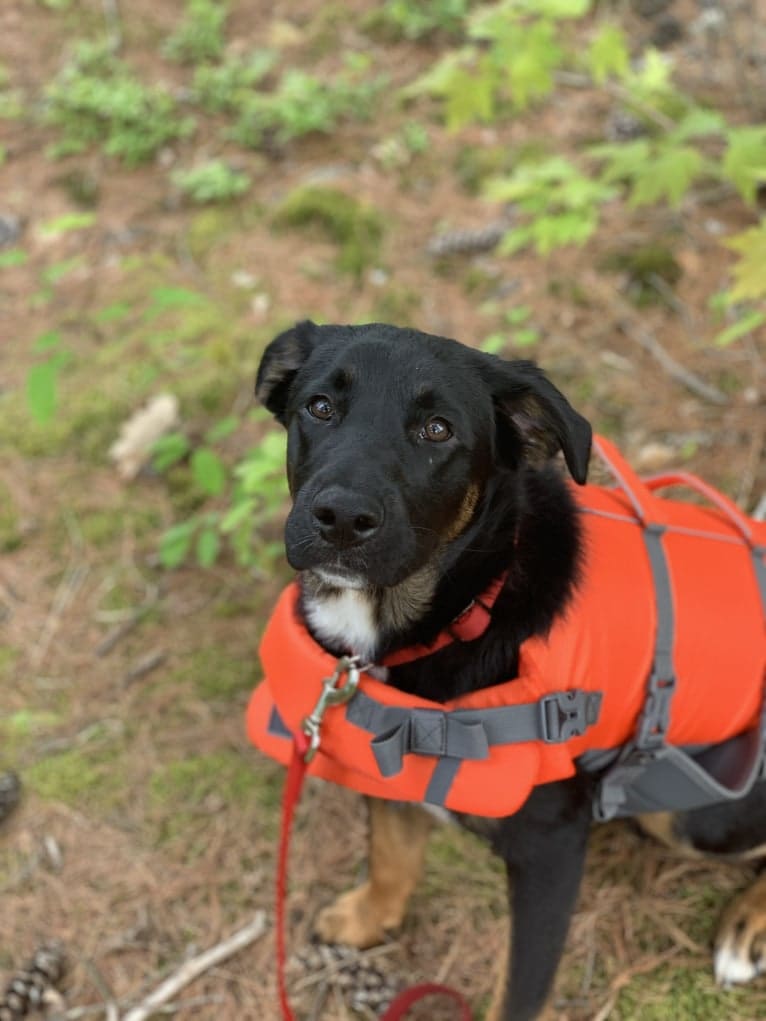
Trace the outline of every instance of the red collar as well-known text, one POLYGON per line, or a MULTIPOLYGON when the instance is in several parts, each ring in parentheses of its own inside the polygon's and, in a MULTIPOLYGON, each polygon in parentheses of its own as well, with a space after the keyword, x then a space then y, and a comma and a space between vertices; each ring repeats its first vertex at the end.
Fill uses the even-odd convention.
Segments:
POLYGON ((388 667, 397 666, 430 655, 455 642, 470 642, 482 636, 489 626, 493 607, 505 584, 508 574, 507 569, 498 578, 494 579, 483 593, 476 597, 429 645, 413 645, 397 651, 383 658, 382 665, 388 667))

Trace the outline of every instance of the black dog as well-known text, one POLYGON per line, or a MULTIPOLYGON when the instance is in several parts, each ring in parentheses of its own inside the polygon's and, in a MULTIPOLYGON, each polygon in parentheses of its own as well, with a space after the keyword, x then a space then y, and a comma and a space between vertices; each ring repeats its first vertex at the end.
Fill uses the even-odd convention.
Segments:
MULTIPOLYGON (((332 654, 353 653, 373 662, 405 646, 428 644, 505 569, 508 573, 487 630, 479 637, 388 670, 387 683, 421 697, 441 702, 515 676, 519 647, 529 636, 545 634, 577 586, 581 547, 578 517, 569 487, 551 458, 560 450, 575 482, 586 481, 592 429, 531 361, 506 362, 446 339, 385 325, 318 326, 306 321, 276 338, 264 354, 257 381, 257 396, 288 430, 288 478, 294 504, 286 526, 286 556, 300 574, 302 614, 315 638, 332 654)), ((530 1021, 540 1015, 552 985, 580 883, 592 813, 593 773, 579 773, 573 779, 537 787, 518 813, 501 821, 462 817, 459 821, 486 836, 507 865, 513 928, 509 967, 489 1016, 508 1021, 530 1021)), ((325 939, 366 946, 400 923, 420 869, 431 819, 417 807, 374 801, 371 807, 370 879, 319 915, 318 930, 325 939)), ((710 852, 744 852, 766 842, 766 786, 761 784, 737 805, 650 818, 647 827, 667 841, 710 852)), ((760 883, 730 911, 719 935, 716 970, 721 981, 747 981, 766 966, 766 883, 760 883)))

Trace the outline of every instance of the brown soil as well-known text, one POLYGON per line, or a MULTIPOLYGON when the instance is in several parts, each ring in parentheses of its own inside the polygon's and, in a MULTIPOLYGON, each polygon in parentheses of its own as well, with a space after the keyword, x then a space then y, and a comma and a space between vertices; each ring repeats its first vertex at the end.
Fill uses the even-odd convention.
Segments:
MULTIPOLYGON (((406 111, 393 102, 393 91, 431 63, 440 44, 384 42, 359 27, 376 5, 362 0, 335 9, 312 0, 268 5, 232 1, 228 37, 243 51, 294 28, 285 64, 336 71, 343 51, 364 49, 392 84, 376 118, 263 155, 221 142, 212 120, 152 164, 128 171, 96 150, 55 161, 45 154, 54 136, 37 118, 41 95, 74 38, 95 33, 106 6, 97 1, 5 0, 0 11, 0 61, 27 108, 24 118, 0 121, 0 213, 22 217, 25 261, 0 275, 0 403, 16 398, 35 359, 33 340, 49 329, 60 330, 79 370, 62 381, 61 422, 71 402, 110 393, 117 376, 134 368, 144 349, 128 335, 121 360, 102 361, 121 341, 94 325, 93 315, 130 292, 128 265, 141 265, 143 294, 165 283, 199 290, 230 315, 226 328, 251 341, 221 355, 224 412, 244 406, 263 343, 290 321, 310 315, 327 321, 406 320, 426 330, 478 344, 499 325, 481 306, 529 306, 541 339, 531 351, 594 424, 614 436, 637 464, 655 468, 656 445, 751 509, 766 490, 763 337, 717 349, 707 298, 726 285, 730 256, 719 239, 753 223, 753 214, 727 194, 697 195, 676 211, 611 208, 597 238, 583 249, 538 255, 456 257, 440 267, 425 253, 428 240, 445 229, 480 227, 498 217, 498 209, 468 193, 453 170, 466 147, 518 146, 543 137, 566 153, 602 134, 615 103, 589 90, 559 90, 556 101, 506 124, 449 135, 424 105, 406 111), (366 272, 360 282, 335 271, 336 246, 313 235, 273 229, 270 212, 297 185, 320 179, 382 210, 387 226, 379 261, 385 274, 366 272), (190 233, 199 211, 180 201, 166 168, 221 154, 253 175, 254 188, 235 209, 232 225, 199 250, 190 233), (682 272, 677 284, 644 309, 631 304, 626 278, 601 268, 614 250, 659 241, 669 244, 682 272), (68 183, 73 173, 94 180, 98 191, 94 225, 52 238, 41 228, 75 208, 68 183), (636 341, 648 332, 680 363, 727 394, 725 405, 711 404, 677 383, 636 341), (428 125, 429 147, 398 170, 381 164, 374 147, 415 117, 428 125), (75 258, 76 262, 43 298, 45 272, 75 258), (243 269, 256 279, 251 297, 231 284, 232 274, 243 269), (336 45, 313 45, 330 31, 336 45)), ((86 456, 76 434, 52 452, 5 443, 0 462, 0 498, 14 506, 17 535, 0 559, 0 627, 9 658, 0 660, 0 719, 12 720, 0 767, 18 769, 27 788, 22 807, 0 831, 0 977, 8 978, 45 938, 63 939, 71 961, 65 993, 68 1008, 135 1001, 190 954, 221 940, 260 908, 271 918, 279 771, 246 746, 242 721, 258 634, 288 568, 246 574, 226 560, 211 570, 157 568, 156 539, 177 513, 164 480, 145 476, 128 486, 119 481, 106 456, 123 411, 86 456), (96 652, 106 635, 145 603, 149 612, 107 655, 96 652), (130 671, 156 651, 157 667, 133 680, 130 671), (212 768, 210 781, 183 771, 183 763, 212 768), (252 770, 253 793, 241 788, 252 770)), ((709 946, 720 907, 748 879, 738 867, 676 860, 621 824, 598 831, 559 983, 555 1015, 561 1021, 675 1017, 713 1020, 722 1009, 709 976, 709 946), (677 1009, 677 975, 690 976, 691 999, 677 1009)), ((442 833, 435 840, 433 870, 381 966, 403 980, 448 978, 481 1010, 489 1000, 504 939, 502 880, 485 851, 466 837, 442 833)), ((291 944, 304 947, 315 911, 359 876, 366 832, 362 805, 346 792, 312 785, 300 810, 292 863, 291 944)), ((174 1017, 277 1021, 272 926, 266 937, 180 994, 174 1017)), ((138 0, 120 7, 125 57, 148 79, 183 85, 191 73, 161 58, 159 45, 179 20, 179 3, 138 0)), ((730 116, 744 122, 755 116, 742 93, 737 51, 727 42, 711 72, 698 39, 688 31, 677 52, 687 87, 712 91, 730 116)), ((331 983, 320 1015, 314 985, 295 993, 302 1016, 337 1021, 352 1016, 331 983)), ((725 1000, 730 1021, 766 1016, 763 985, 725 1000)), ((200 434, 212 415, 189 398, 183 409, 185 427, 200 434)), ((628 13, 624 22, 639 41, 649 28, 628 13)), ((679 19, 690 24, 696 5, 678 2, 679 19)), ((215 337, 198 341, 209 368, 215 337)))

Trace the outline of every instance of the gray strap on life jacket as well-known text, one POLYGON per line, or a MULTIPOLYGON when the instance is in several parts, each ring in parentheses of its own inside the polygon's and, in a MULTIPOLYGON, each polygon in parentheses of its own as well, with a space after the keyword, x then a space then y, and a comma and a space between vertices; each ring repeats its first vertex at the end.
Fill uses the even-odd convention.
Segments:
POLYGON ((491 746, 537 741, 560 743, 582 734, 598 720, 602 694, 574 689, 546 695, 537 702, 480 709, 447 710, 391 707, 379 703, 362 692, 357 692, 346 708, 346 720, 375 735, 370 744, 382 776, 391 777, 401 772, 405 754, 433 756, 438 760, 425 797, 429 804, 443 804, 462 761, 487 759, 491 746))
MULTIPOLYGON (((643 529, 654 585, 658 619, 653 667, 647 686, 646 700, 633 739, 602 778, 593 805, 594 817, 600 820, 664 810, 686 810, 742 797, 749 791, 759 775, 763 759, 766 712, 762 713, 761 725, 719 744, 696 752, 667 744, 671 705, 676 686, 673 662, 674 608, 667 562, 662 543, 663 526, 648 525, 643 529)), ((756 575, 766 617, 766 565, 763 559, 764 550, 752 549, 756 575)), ((584 764, 588 769, 588 756, 583 756, 584 764)))

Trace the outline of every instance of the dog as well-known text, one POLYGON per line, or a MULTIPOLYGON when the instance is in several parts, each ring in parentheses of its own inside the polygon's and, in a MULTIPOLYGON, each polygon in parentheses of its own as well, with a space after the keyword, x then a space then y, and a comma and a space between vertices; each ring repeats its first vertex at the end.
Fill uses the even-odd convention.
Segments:
MULTIPOLYGON (((329 653, 379 664, 402 648, 428 646, 505 572, 485 630, 475 641, 453 642, 433 653, 380 670, 378 675, 397 690, 440 703, 516 677, 522 643, 547 633, 566 613, 580 582, 585 554, 581 519, 566 471, 578 486, 586 481, 592 439, 591 427, 533 362, 502 360, 449 339, 383 324, 318 326, 305 321, 275 338, 263 353, 256 383, 256 396, 287 430, 287 477, 293 503, 285 527, 286 556, 300 579, 299 613, 312 636, 329 653)), ((456 820, 485 838, 507 866, 512 924, 508 962, 487 1017, 497 1021, 534 1021, 545 1012, 581 882, 598 771, 578 768, 571 777, 537 786, 517 812, 499 820, 460 814, 456 820)), ((322 940, 366 947, 381 941, 403 921, 408 899, 419 879, 434 814, 417 805, 370 799, 369 879, 320 913, 315 927, 322 940)), ((680 813, 655 813, 639 819, 646 831, 687 854, 738 855, 747 860, 766 853, 766 782, 758 781, 741 800, 680 813)), ((766 876, 759 880, 726 911, 715 942, 715 973, 721 984, 747 982, 766 968, 766 876)))

